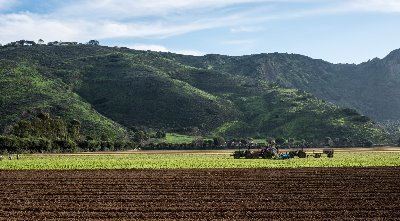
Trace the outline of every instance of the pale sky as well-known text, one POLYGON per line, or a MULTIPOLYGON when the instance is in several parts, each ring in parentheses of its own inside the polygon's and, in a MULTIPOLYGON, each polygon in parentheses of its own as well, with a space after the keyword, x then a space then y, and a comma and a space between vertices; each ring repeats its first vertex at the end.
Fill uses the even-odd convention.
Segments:
POLYGON ((199 55, 210 54, 241 55, 276 52, 301 54, 335 63, 359 63, 375 57, 383 58, 391 51, 400 47, 400 0, 198 0, 42 0, 0 0, 0 43, 5 44, 12 41, 23 39, 36 41, 41 38, 46 41, 71 41, 86 42, 92 39, 99 40, 101 45, 116 46, 123 46, 135 49, 162 51, 168 51, 184 54, 199 55))

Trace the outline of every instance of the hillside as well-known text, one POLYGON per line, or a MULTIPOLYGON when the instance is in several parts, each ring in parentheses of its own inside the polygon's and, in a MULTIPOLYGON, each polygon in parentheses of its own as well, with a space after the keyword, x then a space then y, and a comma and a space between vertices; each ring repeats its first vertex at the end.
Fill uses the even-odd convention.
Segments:
POLYGON ((378 121, 395 121, 400 119, 400 88, 396 86, 400 83, 400 49, 392 52, 386 57, 382 59, 376 58, 370 61, 358 65, 350 64, 332 64, 321 60, 313 59, 302 55, 278 53, 253 55, 234 57, 236 56, 207 55, 203 57, 193 57, 174 55, 171 57, 182 63, 201 68, 207 68, 223 72, 274 82, 285 87, 294 88, 306 91, 322 99, 344 107, 354 108, 361 113, 378 121))
MULTIPOLYGON (((250 56, 240 57, 231 57, 212 55, 202 57, 184 56, 167 53, 148 52, 117 48, 83 45, 72 46, 38 46, 0 48, 1 86, 1 128, 5 129, 22 116, 24 112, 33 108, 47 109, 61 116, 80 119, 85 132, 99 136, 99 129, 105 135, 124 137, 129 129, 144 127, 184 133, 197 133, 223 135, 228 137, 241 136, 263 137, 270 136, 276 137, 281 136, 302 139, 347 138, 356 142, 370 139, 376 142, 382 141, 386 135, 372 121, 352 110, 340 108, 317 98, 310 93, 288 88, 293 87, 301 88, 300 81, 291 84, 265 78, 260 72, 251 72, 252 68, 259 69, 250 56), (34 84, 25 82, 38 82, 34 84)), ((290 72, 291 68, 282 63, 280 70, 290 72)), ((326 68, 336 66, 323 62, 326 68)), ((277 71, 275 79, 283 79, 277 71)), ((274 55, 258 55, 261 57, 274 55)))
POLYGON ((105 117, 92 108, 90 104, 86 102, 78 95, 72 91, 69 86, 57 79, 51 79, 39 73, 37 67, 28 62, 19 62, 0 60, 0 86, 1 90, 0 103, 0 113, 1 117, 0 124, 1 129, 7 131, 13 124, 36 110, 44 110, 60 116, 70 121, 77 118, 84 126, 82 129, 84 134, 91 136, 99 137, 103 135, 117 139, 125 139, 127 136, 127 131, 118 124, 105 117))

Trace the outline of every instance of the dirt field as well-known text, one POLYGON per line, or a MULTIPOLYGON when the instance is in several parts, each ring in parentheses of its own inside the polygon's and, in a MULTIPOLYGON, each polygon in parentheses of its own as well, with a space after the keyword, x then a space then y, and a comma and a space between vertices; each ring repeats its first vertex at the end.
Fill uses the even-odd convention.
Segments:
POLYGON ((400 167, 383 167, 381 168, 340 168, 276 169, 201 169, 179 170, 107 170, 63 171, 0 171, 0 220, 136 220, 152 220, 156 219, 183 220, 198 219, 209 220, 214 219, 237 220, 268 220, 272 219, 289 220, 313 220, 317 219, 332 220, 378 220, 398 220, 400 216, 400 167))

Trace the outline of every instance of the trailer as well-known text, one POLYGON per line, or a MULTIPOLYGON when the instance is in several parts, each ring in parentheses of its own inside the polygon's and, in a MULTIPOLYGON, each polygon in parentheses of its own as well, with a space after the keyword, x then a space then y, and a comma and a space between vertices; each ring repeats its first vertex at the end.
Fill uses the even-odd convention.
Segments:
POLYGON ((314 149, 312 153, 307 153, 307 157, 321 158, 324 154, 325 155, 329 158, 333 158, 334 154, 334 150, 330 148, 326 148, 321 151, 315 151, 314 149))

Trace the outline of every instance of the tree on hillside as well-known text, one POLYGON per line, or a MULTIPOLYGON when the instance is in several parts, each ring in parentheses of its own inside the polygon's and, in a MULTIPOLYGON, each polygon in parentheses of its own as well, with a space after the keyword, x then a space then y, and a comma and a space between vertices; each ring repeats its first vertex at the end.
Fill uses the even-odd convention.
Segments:
POLYGON ((191 130, 190 135, 195 136, 200 136, 201 134, 200 129, 198 127, 195 127, 191 128, 191 130))
POLYGON ((150 138, 150 137, 146 132, 142 131, 139 131, 135 133, 134 136, 133 140, 137 143, 140 143, 138 144, 143 145, 145 141, 149 140, 150 138))
POLYGON ((275 139, 275 143, 278 145, 282 145, 287 141, 283 138, 281 137, 279 137, 275 139))
POLYGON ((75 119, 73 119, 68 125, 68 133, 70 134, 71 138, 75 140, 79 140, 80 136, 80 134, 81 122, 75 119))
POLYGON ((324 145, 326 146, 330 146, 330 147, 334 146, 334 143, 331 137, 325 137, 324 141, 324 145))
POLYGON ((27 137, 31 135, 32 131, 32 127, 31 122, 30 122, 26 120, 20 120, 13 128, 13 134, 19 137, 27 137))
POLYGON ((40 39, 39 38, 38 43, 39 45, 43 45, 44 44, 44 40, 40 39))
POLYGON ((37 115, 37 117, 43 121, 49 120, 50 118, 50 114, 46 112, 39 112, 37 115))
POLYGON ((372 147, 373 146, 373 142, 370 140, 365 140, 364 143, 364 145, 362 146, 367 147, 372 147))
POLYGON ((290 148, 294 145, 295 139, 293 138, 289 138, 288 141, 289 148, 290 148))
POLYGON ((48 42, 47 44, 48 46, 59 45, 59 42, 58 41, 54 41, 52 42, 48 42))
POLYGON ((23 138, 32 137, 37 137, 46 138, 50 140, 63 140, 70 139, 75 141, 80 139, 80 135, 81 123, 77 120, 73 120, 68 123, 65 122, 65 120, 59 117, 51 117, 49 113, 40 111, 36 115, 30 118, 22 119, 14 125, 12 127, 10 134, 23 138))
POLYGON ((165 138, 166 136, 166 132, 162 131, 157 131, 155 137, 158 138, 165 138))
POLYGON ((266 139, 266 143, 269 145, 275 145, 275 141, 274 138, 270 137, 267 137, 266 139))
POLYGON ((98 46, 99 45, 99 41, 95 40, 90 40, 87 44, 87 45, 91 45, 98 46))
POLYGON ((219 136, 218 137, 214 137, 213 140, 213 142, 214 146, 221 146, 225 144, 225 139, 223 137, 219 136))
POLYGON ((193 140, 191 144, 195 147, 202 147, 204 143, 204 140, 201 138, 197 138, 193 140))

